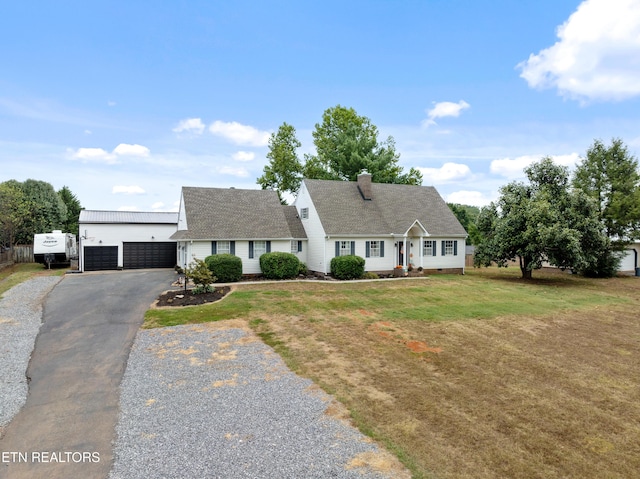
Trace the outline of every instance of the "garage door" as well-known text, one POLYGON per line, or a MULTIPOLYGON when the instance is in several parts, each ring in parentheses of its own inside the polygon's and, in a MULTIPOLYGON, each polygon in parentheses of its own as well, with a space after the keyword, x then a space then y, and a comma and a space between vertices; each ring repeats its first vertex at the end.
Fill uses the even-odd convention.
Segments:
POLYGON ((118 246, 100 246, 96 247, 84 247, 84 271, 115 270, 118 266, 118 246))
POLYGON ((125 242, 123 245, 123 265, 125 269, 158 268, 173 268, 176 264, 176 242, 125 242))

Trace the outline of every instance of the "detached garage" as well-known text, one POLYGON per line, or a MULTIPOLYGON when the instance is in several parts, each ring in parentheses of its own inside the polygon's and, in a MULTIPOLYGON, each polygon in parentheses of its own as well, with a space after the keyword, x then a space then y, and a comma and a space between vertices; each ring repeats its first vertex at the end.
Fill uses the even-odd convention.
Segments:
POLYGON ((79 219, 79 231, 80 271, 114 270, 118 269, 173 268, 176 263, 177 242, 168 238, 177 231, 178 213, 162 212, 139 212, 82 210, 79 219))

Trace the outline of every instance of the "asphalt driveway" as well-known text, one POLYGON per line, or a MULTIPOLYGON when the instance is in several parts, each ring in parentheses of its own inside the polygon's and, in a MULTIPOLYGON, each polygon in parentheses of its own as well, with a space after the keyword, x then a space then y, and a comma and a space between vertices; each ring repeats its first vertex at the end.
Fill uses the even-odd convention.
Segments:
POLYGON ((25 405, 8 426, 0 443, 1 452, 12 456, 0 468, 0 477, 20 479, 84 477, 89 478, 107 478, 112 464, 112 446, 118 414, 119 388, 132 344, 146 310, 161 291, 168 289, 175 276, 172 270, 137 270, 131 271, 69 275, 52 290, 44 305, 43 321, 27 373, 30 380, 28 397, 25 405))

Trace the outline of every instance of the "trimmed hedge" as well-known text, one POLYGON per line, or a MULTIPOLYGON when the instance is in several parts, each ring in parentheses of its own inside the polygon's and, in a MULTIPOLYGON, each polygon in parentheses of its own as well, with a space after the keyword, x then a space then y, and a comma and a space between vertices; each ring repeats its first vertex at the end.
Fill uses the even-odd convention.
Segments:
POLYGON ((218 282, 234 282, 239 281, 242 277, 242 260, 237 256, 229 254, 218 254, 205 257, 205 262, 210 271, 216 276, 218 282))
POLYGON ((365 259, 361 257, 353 255, 349 255, 345 256, 338 256, 331 259, 330 268, 332 276, 337 279, 344 280, 357 279, 362 277, 364 273, 365 259))
POLYGON ((271 252, 260 255, 260 267, 264 277, 270 279, 290 279, 295 277, 299 274, 300 268, 300 262, 296 255, 291 253, 279 252, 271 252))

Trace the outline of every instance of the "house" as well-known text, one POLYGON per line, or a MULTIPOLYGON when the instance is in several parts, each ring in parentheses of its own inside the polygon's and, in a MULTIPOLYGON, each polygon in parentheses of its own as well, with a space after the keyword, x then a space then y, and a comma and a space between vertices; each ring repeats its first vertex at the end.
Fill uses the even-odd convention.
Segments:
POLYGON ((178 264, 183 267, 188 266, 194 258, 203 259, 212 254, 231 253, 241 258, 243 266, 243 274, 257 274, 261 272, 259 261, 261 254, 269 252, 290 252, 296 254, 301 261, 306 262, 306 234, 295 207, 281 205, 277 193, 271 190, 251 190, 250 189, 182 187, 177 232, 170 237, 178 243, 178 264))
POLYGON ((421 267, 428 272, 464 272, 466 232, 434 187, 424 186, 372 183, 370 173, 359 174, 356 182, 316 180, 304 180, 294 203, 306 232, 308 245, 307 266, 310 270, 323 273, 329 273, 331 259, 336 256, 354 254, 365 258, 365 270, 376 272, 389 272, 397 266, 417 268, 421 267))
POLYGON ((176 264, 176 241, 169 238, 177 230, 178 212, 142 212, 82 210, 79 217, 79 271, 151 268, 173 268, 176 264))

